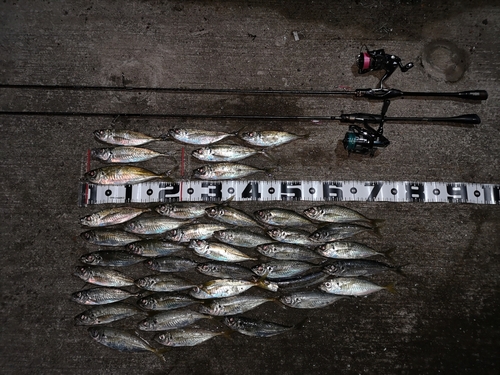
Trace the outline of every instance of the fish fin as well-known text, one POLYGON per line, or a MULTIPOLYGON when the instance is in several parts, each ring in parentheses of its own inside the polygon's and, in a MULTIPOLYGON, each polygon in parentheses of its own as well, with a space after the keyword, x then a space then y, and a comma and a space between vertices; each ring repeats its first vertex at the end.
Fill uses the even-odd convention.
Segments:
POLYGON ((281 295, 277 297, 275 297, 269 300, 276 304, 280 306, 282 309, 286 310, 287 308, 287 306, 283 304, 280 300, 281 297, 284 297, 281 295))
POLYGON ((153 348, 152 352, 159 358, 164 362, 166 363, 167 362, 164 356, 164 354, 170 350, 172 348, 166 347, 164 348, 156 349, 158 348, 153 348))
POLYGON ((164 141, 171 140, 171 138, 169 134, 167 132, 166 134, 162 134, 158 136, 158 140, 164 141))
POLYGON ((393 262, 394 260, 392 256, 391 255, 396 249, 396 247, 393 247, 388 250, 384 252, 380 252, 379 255, 381 255, 388 259, 389 260, 393 262))
POLYGON ((223 201, 218 205, 222 206, 226 206, 227 204, 227 206, 235 199, 235 195, 230 196, 228 199, 227 199, 223 201))
POLYGON ((263 155, 267 158, 271 160, 271 161, 275 161, 275 158, 268 153, 267 154, 266 150, 260 150, 257 152, 263 155))
POLYGON ((389 292, 393 294, 397 294, 397 292, 395 288, 395 283, 391 283, 389 284, 385 286, 384 285, 384 289, 385 289, 389 292))
POLYGON ((304 324, 308 321, 309 317, 307 317, 305 318, 296 324, 294 326, 295 329, 299 329, 303 328, 304 324))
POLYGON ((382 238, 383 237, 380 231, 380 230, 382 226, 374 226, 372 229, 373 234, 379 238, 382 238))
POLYGON ((221 334, 221 335, 227 339, 232 340, 233 340, 233 336, 236 331, 230 330, 225 330, 219 333, 221 334))
POLYGON ((406 278, 407 276, 403 270, 401 269, 409 265, 411 263, 406 263, 406 264, 399 266, 393 267, 392 270, 398 274, 406 278))

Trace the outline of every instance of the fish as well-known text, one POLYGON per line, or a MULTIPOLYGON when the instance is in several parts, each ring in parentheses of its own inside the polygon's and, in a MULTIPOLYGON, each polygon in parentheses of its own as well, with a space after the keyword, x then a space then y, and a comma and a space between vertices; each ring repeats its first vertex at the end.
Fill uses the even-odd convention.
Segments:
POLYGON ((90 335, 94 340, 107 347, 124 352, 134 353, 137 352, 151 352, 158 356, 162 361, 166 362, 165 358, 161 355, 169 348, 159 349, 153 348, 148 342, 135 334, 124 330, 108 327, 89 327, 88 331, 90 335))
POLYGON ((267 302, 276 301, 276 298, 263 297, 259 296, 239 295, 212 300, 208 300, 205 304, 201 305, 199 311, 204 314, 208 314, 214 316, 224 316, 240 314, 255 308, 267 302))
POLYGON ((319 284, 329 278, 329 275, 322 271, 317 272, 298 276, 294 278, 273 279, 273 281, 278 287, 280 291, 288 291, 305 288, 319 284))
POLYGON ((148 239, 131 243, 126 246, 127 251, 133 254, 138 255, 145 257, 156 257, 167 256, 175 253, 181 250, 185 249, 185 246, 179 243, 172 242, 164 239, 148 239))
POLYGON ((319 254, 327 258, 340 259, 357 259, 370 257, 380 255, 387 256, 387 254, 382 253, 378 252, 364 244, 358 242, 342 241, 333 241, 319 246, 314 250, 319 254))
POLYGON ((235 246, 244 247, 253 247, 270 242, 270 238, 265 235, 256 233, 249 230, 241 229, 226 229, 224 230, 219 230, 214 232, 214 237, 218 240, 224 243, 235 246))
POLYGON ((105 226, 121 224, 135 218, 143 213, 151 211, 151 209, 147 208, 119 207, 114 207, 116 208, 105 209, 83 217, 79 220, 81 224, 89 227, 103 227, 105 226))
POLYGON ((178 228, 183 225, 185 225, 190 222, 187 220, 175 219, 167 217, 150 217, 148 218, 140 218, 126 223, 123 228, 127 232, 137 234, 145 235, 156 234, 162 234, 170 230, 178 228))
POLYGON ((337 295, 362 296, 370 294, 385 289, 391 293, 395 293, 394 285, 390 284, 386 286, 381 286, 366 280, 354 277, 338 277, 336 278, 330 279, 322 283, 319 288, 325 292, 337 295))
POLYGON ((195 346, 204 342, 214 337, 222 335, 226 335, 227 337, 227 332, 216 332, 198 328, 183 328, 168 331, 156 334, 153 339, 160 344, 170 347, 190 347, 195 346))
POLYGON ((141 308, 146 310, 161 311, 171 310, 189 306, 201 302, 192 297, 184 294, 176 293, 161 292, 157 292, 141 298, 137 301, 137 305, 141 308))
POLYGON ((281 260, 287 260, 306 261, 313 262, 326 260, 323 256, 311 250, 305 246, 287 243, 267 243, 256 247, 256 250, 263 255, 274 259, 281 260))
POLYGON ((210 276, 216 278, 229 278, 246 279, 250 278, 254 276, 253 272, 249 269, 243 266, 237 264, 233 264, 224 262, 208 262, 199 264, 196 268, 197 271, 205 275, 210 276))
POLYGON ((161 204, 155 208, 155 211, 161 215, 166 216, 177 219, 194 219, 199 218, 205 216, 207 208, 215 206, 211 203, 195 202, 179 202, 177 203, 161 204))
POLYGON ((313 220, 324 222, 337 223, 344 223, 355 222, 359 221, 366 222, 373 226, 385 220, 374 219, 370 219, 356 211, 343 206, 333 205, 322 205, 308 208, 303 211, 304 215, 313 220))
POLYGON ((226 207, 219 205, 220 206, 210 207, 205 210, 207 216, 218 221, 232 225, 239 226, 257 226, 259 225, 252 217, 241 211, 230 207, 226 207))
POLYGON ((173 256, 165 256, 146 260, 144 263, 148 268, 154 271, 161 272, 181 272, 193 269, 199 264, 191 259, 173 256))
POLYGON ((289 326, 263 320, 244 317, 228 316, 223 319, 223 323, 233 330, 248 336, 259 337, 269 337, 287 332, 292 330, 301 328, 307 318, 303 321, 293 326, 289 326))
POLYGON ((273 147, 277 146, 299 139, 305 139, 309 137, 309 135, 299 135, 283 131, 251 131, 247 132, 239 133, 239 137, 244 141, 254 146, 265 147, 273 147))
POLYGON ((345 239, 354 236, 357 234, 368 231, 374 234, 379 237, 381 237, 379 227, 369 227, 354 223, 331 223, 323 226, 319 228, 308 237, 313 241, 325 243, 345 239))
POLYGON ((319 266, 304 262, 298 261, 275 260, 277 261, 259 264, 251 268, 254 273, 259 276, 264 276, 270 280, 282 278, 288 278, 296 276, 304 273, 319 266))
POLYGON ((107 267, 124 267, 132 265, 140 262, 144 260, 144 258, 130 253, 126 251, 116 250, 102 250, 85 254, 80 257, 80 261, 85 264, 89 265, 107 267))
POLYGON ((258 210, 254 212, 254 216, 259 222, 267 225, 285 227, 302 226, 307 225, 311 225, 312 223, 309 219, 291 210, 278 208, 271 208, 269 209, 264 209, 258 210))
POLYGON ((89 266, 79 266, 75 268, 74 275, 78 276, 83 280, 89 283, 102 286, 115 287, 121 287, 134 285, 134 279, 118 271, 110 269, 105 267, 89 266))
POLYGON ((157 157, 167 157, 168 155, 163 153, 157 152, 149 149, 130 146, 118 146, 120 147, 102 148, 95 148, 91 150, 91 157, 96 160, 106 163, 136 163, 150 160, 157 157))
POLYGON ((279 300, 286 306, 294 308, 307 309, 322 308, 330 305, 334 303, 343 298, 346 298, 346 296, 341 296, 318 291, 302 291, 282 296, 279 300))
POLYGON ((175 309, 177 310, 163 311, 159 312, 145 319, 138 323, 138 329, 144 331, 159 331, 175 329, 185 327, 194 323, 201 319, 212 319, 212 316, 199 313, 189 309, 175 309))
POLYGON ((82 181, 98 185, 124 185, 141 183, 155 179, 162 179, 171 182, 172 180, 169 176, 172 171, 168 171, 162 174, 155 173, 147 169, 135 166, 125 165, 112 165, 94 169, 85 173, 82 181))
POLYGON ((133 316, 142 312, 136 307, 127 303, 115 302, 115 303, 103 305, 97 305, 79 314, 75 318, 75 325, 83 325, 87 326, 92 325, 98 325, 107 324, 133 316))
POLYGON ((142 277, 138 279, 134 282, 137 287, 147 290, 155 292, 172 292, 184 290, 192 288, 196 286, 196 285, 182 278, 172 275, 168 273, 153 275, 142 277))
POLYGON ((332 262, 323 268, 324 272, 325 272, 332 276, 356 277, 359 276, 368 276, 377 274, 388 271, 391 271, 402 274, 400 267, 394 267, 381 262, 373 261, 375 260, 359 259, 339 259, 332 262))
POLYGON ((222 162, 220 163, 208 164, 193 170, 193 177, 204 180, 231 180, 249 176, 256 173, 271 173, 274 168, 266 169, 260 169, 248 165, 228 162, 222 162))
POLYGON ((173 128, 168 131, 168 136, 180 142, 188 144, 201 145, 208 145, 217 142, 226 138, 236 136, 238 132, 230 133, 223 132, 219 131, 209 130, 204 130, 192 128, 173 128))
POLYGON ((189 247, 194 250, 196 254, 202 257, 213 260, 225 262, 238 262, 252 260, 256 260, 256 259, 226 244, 220 243, 210 243, 205 240, 198 240, 194 239, 190 241, 189 247))
POLYGON ((161 141, 165 139, 162 137, 152 137, 139 132, 127 130, 104 129, 100 129, 93 132, 94 136, 98 141, 112 145, 125 146, 136 146, 143 145, 149 143, 153 141, 161 141))
POLYGON ((198 299, 208 299, 229 297, 237 295, 255 286, 275 292, 279 290, 276 285, 272 283, 264 283, 263 280, 251 281, 235 279, 216 279, 207 282, 199 286, 194 287, 190 292, 190 295, 198 299))
POLYGON ((310 239, 310 233, 304 230, 297 229, 291 228, 274 228, 267 231, 267 234, 274 240, 285 243, 307 246, 317 246, 318 244, 317 242, 310 239))
POLYGON ((135 297, 139 295, 139 293, 132 293, 125 290, 119 288, 109 287, 96 287, 98 288, 85 289, 71 294, 71 300, 80 304, 89 305, 100 305, 109 304, 121 301, 131 297, 135 297))
POLYGON ((196 224, 188 225, 169 231, 165 233, 164 238, 171 241, 180 242, 189 242, 193 239, 208 239, 212 237, 216 231, 224 230, 228 228, 228 226, 221 223, 212 223, 206 224, 202 223, 200 224, 196 224))
POLYGON ((203 161, 212 162, 234 162, 242 160, 254 155, 258 154, 262 154, 269 158, 269 155, 263 150, 258 150, 248 147, 240 145, 228 144, 226 145, 213 145, 202 147, 192 151, 191 155, 199 160, 203 161))
POLYGON ((130 243, 140 241, 142 238, 134 234, 128 233, 122 230, 114 229, 103 229, 99 228, 83 232, 80 236, 91 244, 103 246, 112 246, 116 247, 120 246, 124 246, 130 243))

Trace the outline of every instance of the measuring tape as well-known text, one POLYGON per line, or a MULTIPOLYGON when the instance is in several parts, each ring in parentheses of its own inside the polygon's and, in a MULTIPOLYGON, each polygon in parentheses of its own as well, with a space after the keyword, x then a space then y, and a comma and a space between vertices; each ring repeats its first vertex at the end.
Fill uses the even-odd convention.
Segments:
POLYGON ((465 203, 482 204, 500 204, 500 185, 473 183, 418 182, 400 181, 286 181, 282 180, 264 181, 251 181, 235 180, 221 181, 185 180, 187 181, 169 182, 155 181, 129 185, 115 186, 96 185, 80 182, 79 206, 84 206, 96 204, 123 203, 152 203, 182 201, 224 201, 230 198, 234 201, 337 201, 414 202, 465 203))

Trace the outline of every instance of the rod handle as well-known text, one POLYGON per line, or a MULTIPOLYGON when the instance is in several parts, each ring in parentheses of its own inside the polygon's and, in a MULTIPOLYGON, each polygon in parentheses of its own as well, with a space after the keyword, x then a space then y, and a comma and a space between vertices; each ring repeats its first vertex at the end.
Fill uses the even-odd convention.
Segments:
POLYGON ((478 124, 482 123, 480 117, 476 114, 464 114, 466 115, 461 115, 453 117, 441 118, 433 118, 428 120, 433 121, 438 121, 449 122, 465 124, 478 124))
POLYGON ((466 91, 458 92, 457 95, 460 98, 466 100, 485 100, 489 97, 487 91, 483 90, 472 90, 470 91, 466 91))

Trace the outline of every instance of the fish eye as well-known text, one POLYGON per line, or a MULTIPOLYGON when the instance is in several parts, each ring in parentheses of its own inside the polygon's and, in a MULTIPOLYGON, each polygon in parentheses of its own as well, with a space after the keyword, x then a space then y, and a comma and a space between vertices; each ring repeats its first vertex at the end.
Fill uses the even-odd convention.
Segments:
POLYGON ((331 282, 327 282, 326 281, 325 286, 328 288, 332 287, 332 283, 331 282))
POLYGON ((196 287, 193 288, 193 292, 196 293, 198 293, 202 290, 200 288, 196 286, 196 287))

